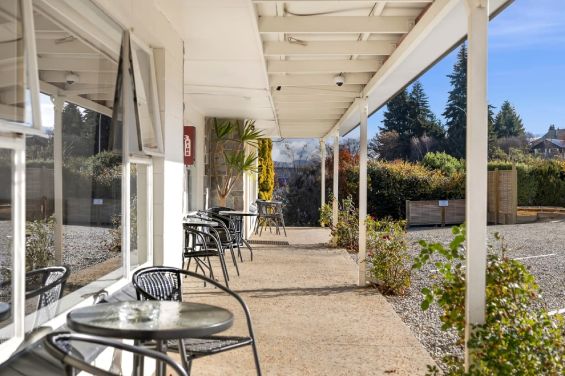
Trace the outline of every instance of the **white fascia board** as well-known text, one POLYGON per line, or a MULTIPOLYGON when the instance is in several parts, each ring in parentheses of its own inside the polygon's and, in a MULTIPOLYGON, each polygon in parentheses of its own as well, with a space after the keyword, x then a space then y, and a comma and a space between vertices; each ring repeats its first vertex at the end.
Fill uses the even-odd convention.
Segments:
MULTIPOLYGON (((446 0, 436 0, 385 63, 364 88, 363 95, 368 96, 369 114, 375 112, 400 90, 411 83, 456 46, 459 42, 465 38, 467 30, 467 16, 464 1, 446 0)), ((345 135, 355 128, 359 123, 357 103, 353 103, 333 129, 329 131, 328 135, 338 129, 341 136, 345 135)), ((496 14, 513 0, 490 0, 490 11, 491 17, 496 14)))

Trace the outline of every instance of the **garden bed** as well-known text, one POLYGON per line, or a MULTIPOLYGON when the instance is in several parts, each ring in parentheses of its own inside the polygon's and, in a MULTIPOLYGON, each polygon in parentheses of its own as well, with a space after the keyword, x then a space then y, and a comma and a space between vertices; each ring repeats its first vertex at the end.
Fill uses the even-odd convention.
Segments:
MULTIPOLYGON (((488 226, 490 242, 494 243, 494 233, 499 232, 505 239, 505 243, 510 250, 507 256, 517 258, 525 265, 535 277, 541 288, 543 299, 549 310, 554 310, 565 308, 565 292, 563 288, 565 284, 565 251, 562 246, 565 242, 565 234, 562 230, 563 223, 554 222, 517 225, 495 226, 488 226)), ((455 332, 446 332, 441 330, 441 323, 439 319, 440 310, 433 304, 428 311, 423 312, 420 307, 422 298, 420 291, 423 287, 428 287, 435 272, 432 266, 428 264, 423 270, 412 272, 412 284, 405 296, 387 296, 387 298, 401 318, 409 325, 412 331, 439 364, 443 356, 447 354, 462 354, 462 348, 456 344, 457 336, 455 332)), ((409 248, 411 256, 415 256, 420 252, 419 240, 423 239, 430 242, 440 242, 447 244, 452 240, 451 228, 418 228, 408 231, 409 248)))

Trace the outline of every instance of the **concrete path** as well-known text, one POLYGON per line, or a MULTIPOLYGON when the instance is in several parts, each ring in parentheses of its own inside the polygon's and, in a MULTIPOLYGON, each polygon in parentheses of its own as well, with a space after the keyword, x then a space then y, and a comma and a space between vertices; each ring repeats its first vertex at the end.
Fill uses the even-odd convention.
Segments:
MULTIPOLYGON (((356 287, 356 265, 345 251, 328 248, 320 243, 329 238, 329 233, 322 229, 287 229, 290 246, 271 246, 255 245, 255 260, 250 263, 247 250, 243 250, 246 261, 240 264, 241 277, 236 277, 233 265, 229 265, 231 276, 231 287, 242 295, 250 308, 256 334, 263 373, 269 375, 424 375, 427 365, 433 362, 421 345, 383 297, 372 288, 361 289, 356 287)), ((254 369, 250 346, 194 361, 192 375, 254 375, 254 369)), ((185 300, 209 302, 227 307, 236 315, 236 323, 226 334, 245 334, 245 321, 240 309, 233 301, 215 291, 204 293, 186 287, 185 300)), ((285 240, 284 236, 275 238, 264 234, 263 238, 271 240, 285 240)))

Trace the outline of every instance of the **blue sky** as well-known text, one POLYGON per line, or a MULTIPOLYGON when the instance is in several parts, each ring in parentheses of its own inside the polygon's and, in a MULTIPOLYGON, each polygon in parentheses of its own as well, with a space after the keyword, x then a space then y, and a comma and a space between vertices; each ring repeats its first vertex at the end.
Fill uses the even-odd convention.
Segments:
MULTIPOLYGON (((550 124, 554 124, 558 127, 565 129, 565 0, 516 0, 507 9, 491 21, 489 31, 489 83, 488 90, 489 102, 498 109, 504 100, 509 100, 516 108, 523 120, 526 130, 537 135, 544 134, 550 124)), ((439 62, 420 78, 425 90, 429 97, 432 110, 440 117, 444 109, 450 87, 449 80, 446 76, 452 71, 457 51, 456 50, 439 62)), ((369 138, 375 135, 381 123, 384 110, 382 109, 369 118, 369 138)), ((358 137, 358 130, 354 130, 347 137, 358 137)))

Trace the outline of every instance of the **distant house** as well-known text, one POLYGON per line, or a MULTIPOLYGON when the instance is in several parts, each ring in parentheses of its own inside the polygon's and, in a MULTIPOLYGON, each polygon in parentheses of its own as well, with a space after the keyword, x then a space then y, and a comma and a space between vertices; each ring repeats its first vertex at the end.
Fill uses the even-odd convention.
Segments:
POLYGON ((547 133, 538 139, 532 142, 530 149, 536 155, 540 155, 549 158, 554 158, 556 157, 565 158, 565 129, 561 129, 557 128, 552 124, 549 128, 547 133))

